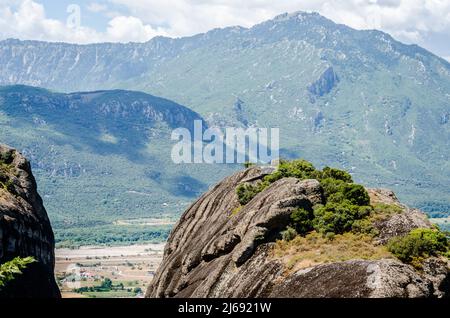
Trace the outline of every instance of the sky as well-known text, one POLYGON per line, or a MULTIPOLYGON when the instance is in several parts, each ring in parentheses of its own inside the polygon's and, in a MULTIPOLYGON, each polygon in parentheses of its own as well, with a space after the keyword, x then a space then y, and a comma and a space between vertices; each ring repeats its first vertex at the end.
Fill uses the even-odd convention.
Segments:
POLYGON ((338 23, 342 23, 357 29, 376 29, 384 31, 403 42, 417 44, 450 61, 450 0, 270 0, 78 0, 0 0, 0 39, 13 38, 28 40, 59 41, 82 44, 100 42, 145 42, 158 35, 174 37, 188 36, 207 31, 214 28, 238 25, 248 27, 272 18, 281 13, 298 11, 317 12, 338 23))

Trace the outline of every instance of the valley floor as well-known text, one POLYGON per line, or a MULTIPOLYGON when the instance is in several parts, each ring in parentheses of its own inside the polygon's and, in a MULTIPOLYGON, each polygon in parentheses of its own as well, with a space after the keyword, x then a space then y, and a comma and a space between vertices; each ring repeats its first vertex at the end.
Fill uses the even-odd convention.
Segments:
MULTIPOLYGON (((162 260, 165 243, 149 243, 123 246, 82 246, 78 248, 57 248, 55 273, 63 298, 79 298, 83 297, 98 298, 138 298, 143 296, 157 269, 162 260)), ((448 229, 449 218, 431 220, 444 229, 448 229)))
POLYGON ((101 298, 142 297, 162 259, 164 243, 148 244, 124 246, 84 246, 77 249, 70 249, 66 248, 56 249, 56 261, 55 274, 62 293, 63 298, 94 297, 101 298))

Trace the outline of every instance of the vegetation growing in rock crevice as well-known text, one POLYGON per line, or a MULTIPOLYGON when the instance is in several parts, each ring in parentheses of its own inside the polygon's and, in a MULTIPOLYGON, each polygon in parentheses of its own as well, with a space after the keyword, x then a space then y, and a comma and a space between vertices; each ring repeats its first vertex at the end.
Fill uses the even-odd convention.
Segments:
POLYGON ((14 153, 10 151, 5 151, 7 152, 0 152, 0 188, 2 188, 8 192, 13 193, 15 192, 14 185, 11 179, 8 174, 12 173, 11 172, 12 166, 11 164, 14 159, 14 153))
POLYGON ((35 259, 33 257, 29 257, 23 258, 17 257, 12 260, 1 264, 0 265, 0 289, 6 286, 10 282, 15 279, 18 275, 22 274, 22 271, 30 264, 35 262, 35 259))
POLYGON ((0 152, 0 164, 4 165, 8 165, 11 164, 14 159, 14 153, 11 151, 0 152))

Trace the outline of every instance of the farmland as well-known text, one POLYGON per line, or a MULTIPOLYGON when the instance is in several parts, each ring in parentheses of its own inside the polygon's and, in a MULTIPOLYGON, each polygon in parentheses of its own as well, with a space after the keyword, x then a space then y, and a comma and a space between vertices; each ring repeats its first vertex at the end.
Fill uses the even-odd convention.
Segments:
POLYGON ((62 248, 56 250, 56 262, 55 275, 64 298, 79 298, 83 297, 98 298, 133 298, 142 297, 156 270, 162 258, 164 243, 150 244, 110 247, 100 246, 87 246, 76 249, 62 248))

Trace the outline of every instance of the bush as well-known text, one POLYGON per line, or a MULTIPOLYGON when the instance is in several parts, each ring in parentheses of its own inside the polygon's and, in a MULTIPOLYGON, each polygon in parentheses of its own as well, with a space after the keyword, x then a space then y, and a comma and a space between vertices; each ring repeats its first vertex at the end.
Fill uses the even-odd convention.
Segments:
POLYGON ((244 165, 245 168, 247 169, 255 165, 254 163, 249 162, 245 162, 244 165))
POLYGON ((299 234, 304 235, 314 230, 330 238, 335 234, 341 234, 353 230, 354 232, 374 235, 375 231, 371 225, 370 221, 364 221, 356 222, 369 216, 372 211, 372 207, 370 207, 370 198, 364 187, 354 183, 350 174, 344 171, 328 167, 325 167, 322 171, 316 170, 314 166, 309 162, 304 160, 296 160, 292 161, 281 161, 276 172, 264 177, 263 181, 257 184, 242 184, 237 187, 236 191, 240 204, 244 205, 251 201, 255 196, 273 183, 283 178, 292 177, 302 180, 307 179, 318 179, 324 191, 326 202, 325 206, 320 205, 315 207, 314 211, 308 211, 302 208, 298 208, 292 212, 290 228, 283 232, 283 237, 291 238, 295 229, 295 235, 299 234))
POLYGON ((299 160, 288 161, 282 160, 279 165, 277 171, 265 177, 264 180, 270 183, 272 183, 280 179, 285 178, 291 177, 301 179, 321 179, 321 172, 315 169, 315 167, 309 162, 300 158, 299 160))
POLYGON ((343 194, 345 189, 348 193, 348 200, 356 202, 361 202, 365 204, 365 200, 368 196, 363 187, 362 188, 347 184, 353 182, 350 174, 344 171, 328 167, 324 167, 323 171, 318 170, 309 162, 302 159, 290 161, 282 160, 279 165, 277 171, 265 177, 262 182, 256 185, 244 184, 239 185, 236 190, 240 203, 243 205, 247 204, 257 194, 265 189, 273 183, 283 178, 293 177, 301 180, 308 179, 316 179, 320 181, 327 197, 337 193, 334 198, 335 202, 339 202, 345 199, 343 194))
POLYGON ((236 189, 236 193, 238 197, 238 200, 241 205, 245 205, 253 199, 256 195, 264 190, 269 184, 264 182, 263 182, 256 185, 248 184, 240 184, 236 189))
POLYGON ((311 178, 315 177, 316 170, 312 163, 302 159, 298 160, 294 160, 290 162, 286 161, 282 161, 278 169, 283 176, 284 177, 294 177, 300 179, 304 179, 311 178))
POLYGON ((304 235, 305 234, 309 232, 313 229, 312 221, 314 217, 314 215, 312 211, 308 211, 302 208, 301 208, 294 210, 291 215, 292 226, 294 227, 298 234, 304 235))
POLYGON ((350 201, 353 204, 360 206, 366 206, 370 205, 370 198, 366 190, 362 185, 356 184, 345 184, 342 188, 343 194, 345 199, 350 201))
POLYGON ((431 256, 435 256, 441 253, 447 253, 449 246, 447 238, 445 234, 437 230, 418 228, 420 229, 415 229, 405 236, 401 237, 397 237, 390 240, 387 246, 390 252, 403 262, 408 263, 416 263, 422 259, 431 256))
POLYGON ((110 278, 105 278, 102 282, 100 286, 100 288, 108 290, 111 290, 112 288, 112 282, 110 278))
POLYGON ((370 205, 370 198, 366 190, 362 185, 350 183, 347 183, 338 179, 326 178, 321 180, 321 184, 324 190, 324 194, 328 201, 338 203, 342 202, 346 200, 350 201, 352 204, 360 206, 366 206, 370 205))
POLYGON ((334 232, 327 232, 325 235, 325 239, 328 239, 326 240, 331 241, 335 239, 336 235, 334 232))
POLYGON ((323 206, 317 207, 314 211, 313 225, 315 230, 324 234, 331 232, 337 234, 341 234, 351 230, 354 222, 363 218, 370 214, 371 208, 367 206, 359 206, 352 204, 347 200, 340 203, 330 202, 323 206))
POLYGON ((328 200, 332 199, 331 198, 334 194, 342 192, 342 188, 345 183, 341 180, 338 180, 330 178, 325 178, 320 181, 322 187, 324 191, 324 194, 327 199, 328 200))
POLYGON ((11 164, 14 159, 14 157, 13 152, 9 151, 5 151, 7 152, 0 153, 0 163, 5 164, 11 164))
POLYGON ((283 240, 287 242, 291 241, 298 235, 297 231, 293 228, 291 227, 287 227, 287 229, 285 231, 281 232, 282 238, 283 240))
POLYGON ((322 171, 322 178, 324 179, 328 178, 330 179, 339 180, 348 183, 353 183, 352 177, 351 176, 348 172, 333 168, 327 167, 325 167, 322 171))

